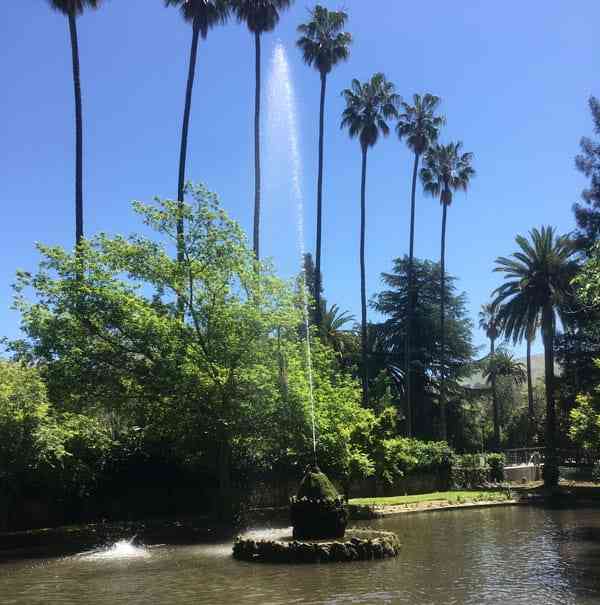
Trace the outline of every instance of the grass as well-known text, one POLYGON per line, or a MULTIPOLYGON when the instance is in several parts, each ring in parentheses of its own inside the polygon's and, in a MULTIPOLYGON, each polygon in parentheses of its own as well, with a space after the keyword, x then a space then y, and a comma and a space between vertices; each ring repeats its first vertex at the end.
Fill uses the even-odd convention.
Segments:
POLYGON ((401 496, 351 499, 348 504, 363 506, 394 506, 418 504, 428 502, 444 502, 452 504, 460 504, 487 501, 503 501, 509 499, 508 493, 500 491, 456 491, 436 492, 424 494, 401 496))

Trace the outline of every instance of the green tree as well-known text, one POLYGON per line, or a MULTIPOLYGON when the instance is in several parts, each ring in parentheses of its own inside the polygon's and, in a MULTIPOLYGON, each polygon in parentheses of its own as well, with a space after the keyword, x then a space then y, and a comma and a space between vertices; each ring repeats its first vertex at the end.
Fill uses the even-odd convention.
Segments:
POLYGON ((319 123, 319 144, 317 198, 316 255, 316 278, 314 288, 311 292, 315 299, 317 315, 317 323, 320 323, 320 301, 322 286, 321 260, 322 218, 323 158, 324 152, 324 120, 327 76, 339 62, 347 60, 352 40, 351 35, 343 30, 348 17, 344 11, 330 11, 319 4, 310 13, 311 19, 308 23, 302 24, 298 27, 298 31, 301 35, 297 42, 297 46, 301 49, 305 63, 319 71, 321 83, 319 123))
MULTIPOLYGON (((592 140, 588 137, 583 137, 580 142, 581 153, 576 156, 576 168, 591 180, 588 188, 584 189, 581 196, 584 204, 578 203, 574 205, 575 216, 579 229, 577 236, 580 245, 586 250, 600 238, 600 142, 592 140)), ((595 134, 600 136, 600 101, 592 96, 589 100, 589 106, 592 116, 595 134)))
MULTIPOLYGON (((441 338, 440 349, 441 367, 444 368, 445 350, 445 320, 444 295, 446 219, 447 215, 447 209, 453 201, 453 192, 459 190, 466 191, 475 173, 471 165, 473 153, 461 153, 462 143, 458 142, 445 145, 437 144, 431 147, 426 154, 421 174, 424 190, 434 197, 439 197, 443 209, 442 218, 441 243, 441 259, 440 264, 442 293, 441 298, 442 303, 440 308, 441 338)), ((441 438, 446 440, 445 387, 445 381, 444 372, 442 371, 440 390, 441 438)))
POLYGON ((292 4, 293 0, 230 0, 233 9, 239 21, 245 23, 255 39, 255 113, 254 132, 255 154, 255 192, 253 234, 253 248, 256 258, 260 259, 260 228, 261 194, 260 138, 261 78, 261 34, 274 30, 279 20, 281 11, 287 8, 292 4))
MULTIPOLYGON (((441 302, 440 271, 439 263, 426 260, 413 259, 413 283, 414 303, 413 326, 415 338, 415 346, 413 352, 413 394, 415 403, 414 432, 421 438, 431 439, 439 432, 434 429, 436 420, 440 424, 439 396, 442 371, 445 377, 450 400, 458 407, 466 400, 463 382, 473 373, 472 364, 475 351, 472 342, 472 324, 468 316, 466 294, 458 292, 456 277, 446 274, 444 292, 446 313, 447 345, 444 368, 440 368, 439 344, 441 336, 440 313, 441 302)), ((408 268, 410 260, 406 257, 394 259, 392 271, 381 276, 385 288, 373 298, 372 304, 377 313, 383 315, 384 321, 375 327, 379 344, 371 373, 375 375, 388 363, 404 368, 405 342, 407 328, 409 285, 408 268)))
MULTIPOLYGON (((487 336, 490 341, 490 351, 488 359, 493 359, 495 354, 495 342, 499 333, 497 308, 492 304, 483 304, 479 314, 479 327, 485 331, 487 336)), ((489 380, 492 390, 493 417, 494 425, 494 449, 500 449, 500 423, 496 384, 496 376, 494 372, 495 367, 492 364, 489 380)))
MULTIPOLYGON (((166 6, 175 6, 179 8, 185 21, 192 24, 192 40, 189 63, 181 137, 178 177, 177 199, 182 206, 184 200, 188 135, 193 91, 195 76, 199 38, 206 39, 209 30, 213 27, 226 21, 229 13, 229 6, 227 0, 165 0, 166 6)), ((177 248, 178 260, 183 263, 183 218, 177 222, 177 231, 178 237, 177 248)))
MULTIPOLYGON (((444 117, 434 114, 440 102, 439 97, 427 93, 422 96, 418 94, 413 95, 413 105, 403 102, 396 129, 399 138, 405 140, 407 145, 414 154, 411 196, 409 257, 409 282, 412 278, 412 270, 414 254, 415 202, 418 169, 420 159, 437 140, 440 129, 445 122, 444 117)), ((405 360, 407 429, 408 436, 412 436, 411 373, 410 369, 411 349, 411 333, 412 301, 408 307, 407 331, 405 360)))
POLYGON ((67 16, 69 25, 72 55, 72 64, 74 88, 75 106, 76 141, 75 157, 76 163, 75 194, 76 238, 76 246, 80 243, 84 235, 83 228, 83 128, 81 82, 80 77, 80 65, 77 26, 77 17, 83 13, 86 8, 96 9, 101 4, 101 0, 49 0, 51 7, 67 16))
POLYGON ((553 227, 530 230, 529 239, 520 235, 515 239, 520 250, 509 257, 498 257, 494 271, 503 272, 505 281, 495 292, 495 304, 501 306, 501 319, 504 333, 508 339, 520 334, 528 335, 531 327, 540 319, 544 349, 546 404, 546 427, 545 444, 547 452, 544 479, 547 487, 556 486, 558 479, 558 470, 556 456, 556 423, 554 369, 554 342, 557 318, 565 325, 568 319, 566 311, 572 300, 571 281, 575 274, 577 266, 573 259, 574 250, 569 238, 557 235, 553 227))
POLYGON ((369 148, 373 147, 379 139, 380 135, 387 136, 389 132, 388 120, 397 118, 400 98, 395 92, 394 85, 386 79, 385 74, 377 73, 369 81, 362 83, 354 78, 350 88, 343 91, 346 107, 343 112, 341 126, 348 129, 350 138, 359 138, 362 155, 360 252, 361 288, 361 366, 363 397, 363 406, 368 404, 367 318, 365 251, 366 207, 366 187, 367 155, 369 148))

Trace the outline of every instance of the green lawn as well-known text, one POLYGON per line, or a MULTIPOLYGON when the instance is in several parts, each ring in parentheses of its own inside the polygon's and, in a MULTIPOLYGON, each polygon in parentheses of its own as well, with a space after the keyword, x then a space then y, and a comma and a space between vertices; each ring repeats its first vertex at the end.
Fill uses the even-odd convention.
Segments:
POLYGON ((434 501, 444 501, 453 504, 457 504, 484 501, 501 501, 509 499, 507 492, 493 491, 448 491, 406 496, 383 497, 375 498, 358 498, 349 500, 349 504, 363 506, 379 506, 408 505, 434 501))

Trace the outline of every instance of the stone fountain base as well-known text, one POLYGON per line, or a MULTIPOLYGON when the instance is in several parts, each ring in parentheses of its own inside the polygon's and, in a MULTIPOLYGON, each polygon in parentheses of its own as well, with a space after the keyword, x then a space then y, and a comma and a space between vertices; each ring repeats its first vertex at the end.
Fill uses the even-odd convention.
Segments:
POLYGON ((323 540, 294 540, 290 527, 288 531, 282 531, 280 536, 261 536, 260 533, 238 536, 234 542, 233 551, 234 558, 245 561, 276 563, 313 563, 359 561, 380 559, 398 556, 400 549, 400 543, 396 534, 391 532, 362 529, 347 529, 344 538, 323 540))

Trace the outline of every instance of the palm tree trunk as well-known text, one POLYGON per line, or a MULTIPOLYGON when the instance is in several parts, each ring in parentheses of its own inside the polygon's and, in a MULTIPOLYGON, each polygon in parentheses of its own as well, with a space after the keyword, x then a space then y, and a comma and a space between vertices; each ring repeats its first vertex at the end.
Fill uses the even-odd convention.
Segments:
MULTIPOLYGON (((182 128, 180 153, 179 164, 178 185, 177 198, 179 211, 183 209, 188 137, 192 98, 196 67, 197 54, 200 30, 200 21, 196 18, 193 23, 193 35, 190 53, 189 68, 187 83, 183 121, 182 128)), ((180 264, 183 262, 184 252, 184 229, 183 216, 177 217, 177 258, 180 264)))
POLYGON ((367 148, 365 147, 362 151, 361 203, 361 223, 360 246, 361 295, 361 310, 362 314, 361 335, 361 345, 362 385, 363 405, 367 407, 368 401, 368 378, 367 355, 367 314, 366 291, 365 252, 365 230, 366 226, 365 219, 366 176, 367 166, 367 148))
POLYGON ((317 201, 317 219, 316 248, 314 296, 316 307, 316 314, 317 324, 321 325, 321 289, 322 285, 321 268, 321 248, 322 226, 322 195, 323 173, 324 137, 324 119, 326 88, 326 74, 321 72, 320 118, 319 121, 319 147, 318 170, 317 201))
POLYGON ((407 436, 412 436, 412 411, 411 388, 411 339, 413 310, 415 302, 414 297, 413 271, 414 253, 415 208, 416 187, 419 159, 419 154, 415 153, 412 182, 411 199, 410 232, 408 275, 408 292, 405 349, 405 384, 406 406, 407 436))
POLYGON ((261 190, 260 149, 260 116, 261 94, 261 40, 260 33, 256 31, 255 36, 255 133, 255 197, 254 214, 253 237, 253 248, 256 259, 260 259, 259 252, 259 242, 261 190))
POLYGON ((542 311, 542 328, 544 344, 545 379, 546 401, 546 422, 544 472, 544 484, 546 488, 550 488, 555 487, 558 483, 558 463, 556 445, 556 414, 554 396, 554 320, 552 307, 547 303, 542 311))
POLYGON ((535 430, 535 415, 533 399, 532 371, 531 368, 531 338, 527 335, 527 350, 526 354, 527 370, 527 382, 528 404, 528 441, 527 446, 532 447, 535 430))
POLYGON ((73 10, 68 16, 70 32, 72 55, 76 126, 76 152, 75 206, 76 222, 76 246, 78 246, 83 237, 83 134, 82 111, 82 101, 80 77, 80 68, 76 16, 73 10))
POLYGON ((440 277, 441 289, 440 318, 440 328, 441 332, 440 337, 441 344, 440 357, 440 436, 443 441, 447 439, 445 388, 445 240, 446 232, 447 204, 443 203, 442 233, 441 236, 441 273, 440 277))
MULTIPOLYGON (((493 415, 494 429, 494 450, 499 452, 501 443, 500 428, 500 418, 497 394, 495 370, 493 364, 492 367, 491 377, 492 389, 493 415)), ((495 354, 495 339, 490 337, 490 355, 492 362, 495 354)))

